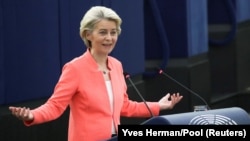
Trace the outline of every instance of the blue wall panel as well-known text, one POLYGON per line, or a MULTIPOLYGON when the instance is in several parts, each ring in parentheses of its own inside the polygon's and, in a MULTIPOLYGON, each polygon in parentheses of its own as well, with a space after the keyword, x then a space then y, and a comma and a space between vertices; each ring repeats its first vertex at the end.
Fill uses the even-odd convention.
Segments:
POLYGON ((228 43, 234 39, 237 33, 238 25, 238 23, 248 21, 250 20, 250 1, 246 0, 237 1, 235 0, 223 0, 219 1, 215 0, 209 0, 208 3, 208 25, 230 25, 230 31, 227 35, 227 36, 222 39, 217 40, 211 39, 209 39, 209 41, 210 45, 214 45, 219 46, 217 45, 223 46, 228 43))
MULTIPOLYGON (((208 51, 207 40, 207 0, 201 0, 198 1, 194 0, 178 1, 164 0, 157 0, 157 4, 160 11, 161 16, 164 26, 165 30, 169 44, 170 58, 184 58, 204 53, 208 51)), ((160 59, 164 57, 161 52, 165 45, 161 44, 161 36, 157 32, 157 26, 154 15, 150 14, 154 11, 152 11, 150 3, 146 2, 145 5, 145 26, 146 26, 145 30, 146 36, 145 35, 146 49, 146 59, 160 59)))
POLYGON ((250 1, 248 0, 237 0, 236 3, 237 20, 238 22, 242 22, 245 21, 250 20, 250 1))
POLYGON ((144 72, 145 61, 144 42, 144 19, 143 14, 144 16, 143 5, 143 0, 129 1, 115 1, 115 0, 109 3, 110 7, 116 11, 119 14, 123 21, 122 26, 121 24, 122 31, 117 43, 117 45, 113 52, 112 51, 112 56, 114 56, 120 60, 123 64, 124 70, 131 74, 132 75, 139 74, 144 72))
POLYGON ((186 56, 193 56, 208 52, 208 35, 207 22, 208 24, 207 17, 207 1, 205 0, 198 0, 200 1, 192 0, 188 0, 187 3, 187 35, 186 37, 188 42, 186 47, 188 48, 188 55, 186 56))
POLYGON ((229 23, 231 22, 231 14, 232 8, 234 9, 235 7, 234 0, 208 0, 208 20, 209 24, 227 23, 229 23))
POLYGON ((0 29, 0 52, 1 56, 0 67, 0 77, 1 75, 0 87, 1 97, 0 104, 7 104, 36 99, 45 98, 49 97, 52 93, 55 85, 60 75, 62 67, 68 61, 82 54, 86 49, 84 44, 79 35, 80 22, 84 14, 91 6, 98 5, 104 5, 113 8, 120 15, 123 20, 122 28, 123 30, 116 47, 112 55, 122 61, 125 70, 129 72, 131 75, 143 72, 144 66, 144 49, 143 18, 143 11, 142 0, 134 3, 129 12, 124 6, 132 3, 126 2, 117 2, 97 0, 88 2, 80 1, 72 1, 68 0, 62 1, 52 1, 48 0, 42 1, 31 1, 33 0, 23 1, 5 0, 1 2, 0 16, 1 20, 0 29))
POLYGON ((250 20, 250 1, 248 0, 208 0, 208 18, 209 24, 228 24, 232 23, 233 16, 236 16, 237 22, 237 23, 245 21, 250 20))
POLYGON ((52 93, 53 85, 58 77, 60 70, 59 59, 58 29, 58 6, 57 2, 47 1, 17 1, 7 0, 2 2, 3 12, 3 36, 4 41, 3 45, 4 55, 4 61, 3 65, 4 73, 4 87, 5 103, 11 103, 48 96, 52 93))
POLYGON ((3 41, 4 43, 3 34, 4 34, 3 31, 4 30, 3 25, 3 6, 1 1, 0 4, 0 104, 3 103, 4 103, 5 99, 4 84, 4 67, 3 69, 4 61, 4 54, 3 41))
POLYGON ((59 27, 59 42, 60 46, 61 62, 61 66, 62 66, 67 62, 75 57, 76 57, 82 54, 86 49, 86 47, 80 37, 79 33, 80 23, 82 19, 82 18, 86 12, 92 6, 97 5, 101 5, 102 1, 103 0, 97 0, 91 1, 85 2, 87 1, 78 1, 65 0, 61 1, 57 1, 59 2, 59 15, 58 15, 60 20, 59 27))

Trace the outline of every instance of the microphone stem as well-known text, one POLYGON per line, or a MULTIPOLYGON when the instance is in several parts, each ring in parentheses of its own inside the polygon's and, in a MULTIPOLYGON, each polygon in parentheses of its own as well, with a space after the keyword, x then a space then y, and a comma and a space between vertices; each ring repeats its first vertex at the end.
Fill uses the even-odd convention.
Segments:
POLYGON ((162 71, 160 72, 166 76, 179 85, 184 88, 191 93, 195 95, 201 99, 207 106, 208 110, 210 110, 210 108, 207 102, 199 95, 193 91, 182 84, 177 81, 173 78, 164 72, 162 71))
POLYGON ((145 104, 147 108, 150 113, 151 117, 153 117, 154 116, 147 103, 146 102, 146 101, 140 93, 139 91, 134 84, 130 77, 128 77, 128 79, 130 82, 130 83, 136 91, 137 93, 138 94, 145 104))

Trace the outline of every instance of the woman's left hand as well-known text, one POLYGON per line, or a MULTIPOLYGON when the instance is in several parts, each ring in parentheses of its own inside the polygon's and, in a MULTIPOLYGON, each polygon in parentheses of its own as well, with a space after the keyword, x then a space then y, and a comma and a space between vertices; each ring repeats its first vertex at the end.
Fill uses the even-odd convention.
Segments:
POLYGON ((158 102, 160 106, 160 110, 173 109, 176 104, 180 102, 183 97, 183 95, 182 97, 179 93, 175 93, 171 95, 170 94, 169 92, 168 94, 167 94, 158 101, 160 102, 158 102))

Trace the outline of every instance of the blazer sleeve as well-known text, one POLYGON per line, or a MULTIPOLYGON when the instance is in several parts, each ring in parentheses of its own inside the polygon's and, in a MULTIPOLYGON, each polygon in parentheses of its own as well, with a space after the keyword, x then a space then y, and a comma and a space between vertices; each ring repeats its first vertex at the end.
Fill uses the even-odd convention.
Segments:
POLYGON ((68 105, 78 86, 78 81, 79 81, 76 73, 77 73, 72 64, 68 63, 67 65, 66 63, 62 70, 62 73, 54 89, 52 96, 48 99, 46 103, 35 109, 31 111, 34 116, 34 120, 31 122, 24 122, 25 125, 28 126, 35 124, 38 124, 46 122, 53 120, 57 118, 64 112, 68 105))
POLYGON ((147 107, 144 102, 141 102, 133 101, 129 99, 127 94, 124 94, 124 102, 121 113, 122 116, 133 117, 149 117, 151 116, 150 112, 151 111, 153 115, 155 116, 159 115, 160 109, 158 102, 146 102, 150 110, 150 111, 149 111, 147 107))

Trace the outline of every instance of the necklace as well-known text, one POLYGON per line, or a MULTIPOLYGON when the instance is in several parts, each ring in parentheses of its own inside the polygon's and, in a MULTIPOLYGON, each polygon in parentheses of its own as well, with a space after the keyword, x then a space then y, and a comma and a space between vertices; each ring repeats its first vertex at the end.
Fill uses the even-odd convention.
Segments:
POLYGON ((106 69, 103 67, 99 66, 99 70, 102 71, 102 72, 104 75, 108 74, 109 71, 106 67, 106 69))
POLYGON ((103 71, 103 74, 107 74, 107 72, 105 71, 103 71))
POLYGON ((102 73, 105 75, 109 73, 109 70, 102 70, 102 73))

